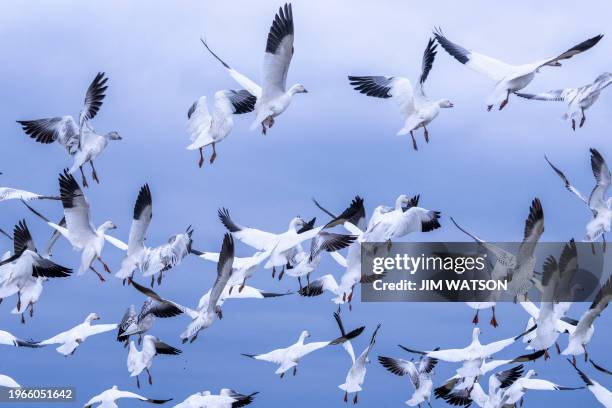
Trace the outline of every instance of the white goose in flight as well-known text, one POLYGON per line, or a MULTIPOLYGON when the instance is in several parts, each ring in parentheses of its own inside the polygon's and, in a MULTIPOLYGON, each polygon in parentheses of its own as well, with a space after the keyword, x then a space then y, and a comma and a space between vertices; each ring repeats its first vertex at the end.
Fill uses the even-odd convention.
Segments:
POLYGON ((285 267, 293 257, 297 253, 302 250, 301 243, 316 236, 323 227, 313 228, 315 219, 308 222, 304 221, 301 217, 295 217, 290 222, 287 231, 279 234, 272 233, 253 228, 243 226, 235 223, 230 216, 229 211, 224 208, 218 209, 218 216, 223 225, 239 240, 245 244, 254 248, 260 251, 271 251, 265 266, 266 269, 273 268, 272 277, 275 276, 276 267, 282 267, 281 275, 283 274, 285 267))
MULTIPOLYGON (((60 200, 60 198, 56 196, 49 196, 10 187, 0 187, 0 201, 12 200, 17 199, 25 201, 37 200, 38 199, 60 200)), ((0 172, 0 176, 4 173, 0 172)))
POLYGON ((182 351, 169 345, 150 335, 144 335, 142 343, 142 349, 139 351, 133 341, 130 341, 129 347, 129 351, 127 359, 127 367, 131 377, 136 377, 137 387, 140 388, 139 376, 143 371, 147 372, 149 385, 153 385, 152 377, 150 370, 155 356, 160 354, 167 355, 177 355, 183 352, 182 351))
POLYGON ((562 117, 563 120, 571 119, 572 130, 576 130, 576 119, 580 116, 579 128, 583 126, 586 120, 585 111, 591 107, 599 98, 601 91, 612 83, 612 73, 607 72, 598 76, 593 83, 576 88, 564 88, 536 94, 524 93, 517 93, 517 96, 531 100, 546 101, 556 101, 565 102, 568 106, 567 112, 562 117))
POLYGON ((561 355, 571 355, 573 359, 573 363, 575 363, 576 355, 585 354, 585 361, 588 361, 588 353, 586 348, 593 336, 595 328, 593 323, 598 316, 605 310, 612 298, 612 277, 609 277, 600 289, 587 311, 583 313, 574 331, 570 333, 568 344, 565 350, 562 351, 561 355))
POLYGON ((559 385, 548 380, 532 378, 538 375, 532 368, 523 376, 517 380, 504 390, 504 396, 507 397, 506 402, 507 406, 514 406, 518 404, 522 405, 525 393, 529 390, 550 391, 569 391, 584 388, 582 387, 568 387, 559 385))
POLYGON ((586 226, 586 241, 593 242, 601 237, 604 244, 603 248, 605 252, 606 246, 605 233, 610 232, 612 221, 612 197, 608 197, 608 191, 612 182, 612 178, 609 167, 603 157, 598 150, 591 148, 591 165, 596 184, 588 198, 582 195, 569 181, 563 172, 551 163, 545 155, 545 159, 557 174, 563 181, 566 189, 572 193, 587 205, 592 214, 593 218, 586 226))
MULTIPOLYGON (((49 278, 66 277, 70 276, 72 270, 56 263, 47 258, 39 255, 28 227, 24 219, 14 226, 13 237, 14 253, 0 262, 0 267, 2 271, 0 275, 0 300, 16 293, 18 297, 16 310, 21 311, 31 305, 34 296, 37 299, 36 293, 31 293, 33 283, 39 283, 39 279, 49 278)), ((42 290, 42 284, 40 284, 40 290, 42 290)))
POLYGON ((18 121, 27 135, 34 139, 39 143, 48 144, 55 142, 61 144, 74 159, 70 172, 72 175, 77 169, 81 171, 83 187, 89 186, 82 168, 89 161, 92 171, 92 177, 97 183, 99 180, 94 165, 94 161, 103 151, 111 140, 121 140, 121 136, 115 130, 105 134, 99 134, 95 132, 90 122, 96 115, 102 105, 107 87, 106 83, 108 79, 103 72, 99 72, 89 86, 85 98, 84 105, 80 113, 77 123, 71 115, 34 120, 18 121))
POLYGON ((168 318, 180 315, 184 312, 172 302, 161 298, 154 292, 147 289, 132 281, 132 284, 143 293, 145 293, 148 297, 143 304, 139 313, 136 312, 136 308, 132 305, 127 309, 118 327, 117 341, 122 342, 127 346, 130 336, 135 335, 139 335, 139 344, 142 340, 142 334, 146 333, 153 325, 156 318, 168 318))
POLYGON ((449 40, 439 28, 433 32, 439 44, 452 56, 467 67, 492 79, 496 84, 494 89, 487 99, 487 107, 489 111, 497 104, 500 110, 504 108, 508 102, 511 93, 515 93, 524 88, 532 81, 541 68, 548 66, 556 67, 561 66, 560 61, 568 59, 591 48, 601 40, 604 35, 597 35, 574 46, 561 54, 534 62, 520 65, 513 65, 467 49, 449 40))
POLYGON ((294 24, 291 4, 289 3, 280 8, 274 19, 268 35, 263 66, 263 77, 262 86, 260 86, 242 74, 232 68, 213 52, 204 40, 201 40, 208 50, 227 70, 232 78, 241 86, 258 99, 255 105, 256 118, 251 126, 251 130, 261 126, 264 135, 274 124, 274 119, 286 110, 290 104, 293 96, 298 93, 308 93, 302 84, 295 84, 286 90, 286 80, 289 67, 294 51, 294 24))
MULTIPOLYGON (((227 291, 231 294, 233 290, 234 286, 239 286, 238 291, 242 292, 246 286, 246 280, 250 278, 261 263, 269 256, 271 251, 259 251, 249 257, 234 257, 233 271, 227 285, 227 291)), ((192 253, 205 260, 217 263, 219 262, 220 253, 216 252, 204 252, 192 249, 192 253)))
POLYGON ((96 403, 98 408, 118 408, 116 401, 119 399, 135 399, 154 404, 163 404, 173 399, 152 399, 127 391, 119 390, 116 385, 100 394, 93 397, 84 405, 84 408, 93 408, 96 403))
POLYGON ((313 352, 328 346, 341 344, 353 339, 361 334, 365 328, 363 326, 353 330, 348 333, 330 341, 326 341, 305 343, 305 340, 310 337, 310 333, 306 330, 302 331, 296 343, 284 348, 277 349, 267 353, 261 354, 243 354, 243 355, 257 360, 270 362, 279 366, 275 372, 282 379, 286 372, 293 368, 293 375, 297 375, 297 366, 302 358, 313 352))
POLYGON ((149 186, 146 184, 141 187, 134 206, 132 222, 127 245, 117 239, 112 240, 114 245, 121 244, 122 248, 126 253, 119 271, 114 275, 123 280, 125 284, 127 278, 133 278, 135 270, 139 269, 145 278, 151 276, 151 286, 153 286, 155 275, 159 273, 157 281, 161 285, 163 273, 180 264, 183 258, 191 252, 191 237, 193 230, 189 227, 186 232, 172 236, 168 242, 157 247, 152 248, 145 246, 146 234, 152 218, 153 210, 152 196, 149 186))
POLYGON ((60 344, 60 346, 56 348, 57 352, 66 356, 72 355, 80 344, 84 342, 88 337, 110 331, 115 330, 118 325, 116 324, 105 324, 93 325, 90 323, 101 318, 95 313, 90 313, 82 323, 70 329, 50 338, 37 343, 36 344, 40 346, 55 344, 60 344))
POLYGON ((591 379, 581 370, 573 363, 573 367, 575 368, 579 375, 586 385, 587 389, 592 393, 595 398, 603 407, 608 408, 612 408, 612 392, 606 388, 596 381, 591 379))
POLYGON ((174 406, 173 408, 239 408, 244 407, 252 403, 258 392, 256 392, 246 395, 231 389, 221 389, 218 395, 215 395, 208 391, 199 392, 191 395, 182 402, 174 406))
POLYGON ((447 98, 433 101, 428 98, 424 91, 424 84, 433 65, 436 54, 436 46, 435 41, 432 37, 428 43, 423 55, 418 91, 414 92, 411 82, 407 78, 391 76, 348 76, 349 80, 354 89, 365 95, 380 98, 390 98, 398 105, 400 112, 404 118, 404 127, 396 134, 403 135, 410 133, 414 150, 418 150, 413 131, 421 127, 424 131, 425 142, 429 142, 429 134, 427 127, 437 116, 442 108, 452 108, 453 104, 447 98))
POLYGON ((196 340, 200 331, 205 329, 211 326, 217 317, 222 318, 222 313, 219 301, 232 274, 232 266, 234 255, 234 241, 232 235, 228 233, 224 237, 217 267, 217 277, 210 292, 208 302, 201 302, 196 310, 191 309, 178 303, 163 299, 156 293, 152 290, 144 287, 133 281, 130 283, 138 290, 153 299, 173 305, 178 309, 189 316, 192 320, 180 337, 184 343, 188 341, 192 342, 196 340))
POLYGON ((346 376, 344 383, 338 386, 341 390, 345 391, 344 397, 344 401, 348 402, 349 394, 354 393, 353 404, 357 404, 358 400, 358 393, 362 390, 362 386, 365 380, 366 372, 366 364, 370 362, 369 357, 370 352, 375 343, 376 336, 381 325, 379 323, 371 337, 370 342, 361 354, 356 359, 354 354, 350 354, 352 360, 352 364, 346 376))
POLYGON ((402 194, 397 198, 393 209, 376 217, 374 223, 372 219, 363 235, 364 242, 381 242, 390 241, 415 232, 429 232, 441 227, 439 221, 440 215, 440 211, 429 210, 424 208, 418 207, 419 196, 412 197, 402 194))
POLYGON ((310 251, 300 251, 291 258, 290 265, 286 270, 287 275, 298 278, 300 289, 302 289, 302 284, 301 277, 306 275, 307 284, 310 284, 310 274, 319 266, 323 252, 327 252, 342 266, 347 267, 346 261, 341 255, 336 252, 351 245, 355 241, 357 237, 353 235, 338 234, 321 231, 315 237, 311 239, 310 251))
POLYGON ((430 399, 433 385, 432 377, 434 368, 439 360, 424 356, 418 361, 418 366, 412 361, 396 358, 382 356, 378 356, 379 363, 390 372, 398 376, 402 376, 407 375, 414 388, 414 392, 409 400, 405 401, 406 405, 411 406, 420 406, 421 403, 426 402, 431 407, 430 399))
POLYGON ((101 256, 105 241, 108 241, 119 249, 125 249, 125 244, 118 240, 105 234, 109 230, 117 228, 111 221, 106 221, 97 228, 92 224, 89 204, 83 192, 72 174, 66 170, 60 175, 59 180, 60 194, 64 210, 65 225, 57 225, 25 203, 28 208, 69 241, 74 249, 81 252, 81 263, 76 274, 81 275, 90 268, 102 282, 106 279, 93 267, 93 262, 98 259, 106 272, 111 273, 110 267, 102 260, 101 256))
POLYGON ((212 145, 213 153, 210 159, 210 164, 213 164, 217 156, 215 145, 226 138, 232 130, 233 126, 233 115, 248 113, 254 110, 257 98, 246 90, 222 90, 216 92, 214 98, 214 110, 211 115, 208 109, 206 96, 201 96, 191 107, 188 112, 187 131, 192 143, 186 148, 189 150, 199 150, 200 158, 198 164, 201 168, 204 161, 203 149, 208 145, 212 145))

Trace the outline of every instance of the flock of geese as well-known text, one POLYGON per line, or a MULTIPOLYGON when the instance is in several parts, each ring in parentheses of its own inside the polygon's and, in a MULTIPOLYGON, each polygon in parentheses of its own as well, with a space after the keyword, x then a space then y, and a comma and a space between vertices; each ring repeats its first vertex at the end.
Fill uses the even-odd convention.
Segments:
MULTIPOLYGON (((92 220, 90 204, 82 187, 89 186, 84 168, 89 162, 92 180, 100 182, 93 163, 110 142, 122 139, 118 132, 98 133, 91 124, 103 103, 109 81, 105 73, 98 73, 88 88, 78 119, 69 115, 18 122, 26 134, 41 144, 60 143, 72 158, 72 165, 58 176, 59 195, 47 195, 6 187, 0 188, 0 201, 18 199, 54 233, 42 252, 37 249, 25 219, 16 224, 11 234, 0 230, 14 245, 0 259, 0 301, 14 295, 17 303, 11 313, 19 315, 24 324, 27 313, 32 318, 46 281, 72 276, 73 268, 52 261, 53 245, 63 237, 81 257, 75 275, 91 272, 103 283, 114 270, 104 260, 106 242, 125 254, 114 276, 143 295, 142 307, 129 306, 119 323, 95 324, 100 316, 91 312, 76 326, 42 341, 27 341, 0 330, 0 344, 16 347, 40 348, 54 344, 58 353, 69 357, 91 336, 115 331, 117 340, 127 348, 127 372, 141 388, 140 377, 146 374, 148 383, 153 384, 152 365, 157 355, 178 355, 182 351, 153 335, 156 320, 187 315, 186 329, 177 336, 184 343, 193 343, 201 332, 223 317, 222 304, 229 299, 269 299, 293 294, 265 291, 248 285, 248 281, 260 267, 270 270, 273 279, 296 278, 296 293, 306 298, 328 294, 339 310, 333 315, 338 327, 338 337, 309 343, 310 331, 302 331, 295 343, 266 352, 244 355, 252 359, 276 365, 275 375, 297 374, 300 360, 319 350, 340 345, 349 356, 347 376, 339 386, 345 402, 357 403, 366 378, 366 367, 381 330, 380 324, 369 333, 369 342, 358 356, 351 343, 367 329, 363 326, 346 331, 340 313, 342 304, 351 308, 355 287, 381 277, 361 274, 361 242, 390 242, 411 234, 426 233, 440 228, 441 211, 420 207, 420 196, 400 195, 392 206, 378 205, 368 219, 362 197, 356 196, 346 209, 336 214, 315 201, 315 205, 331 218, 324 225, 297 216, 289 221, 286 231, 271 232, 238 223, 227 208, 218 209, 218 218, 227 230, 218 252, 196 250, 193 243, 191 226, 153 247, 145 244, 153 212, 153 196, 148 183, 139 188, 127 242, 112 235, 115 225, 109 219, 96 226, 92 220), (211 288, 191 307, 162 296, 160 289, 164 278, 189 255, 217 264, 217 277, 211 288), (62 204, 63 217, 55 222, 34 207, 32 200, 55 200, 62 204), (339 277, 329 274, 310 279, 326 252, 344 272, 339 277), (235 257, 236 240, 253 249, 251 257, 235 257), (73 176, 78 170, 82 184, 73 176)), ((572 303, 543 301, 539 306, 526 299, 526 294, 536 283, 534 248, 544 231, 544 208, 536 197, 529 207, 520 253, 511 254, 469 232, 451 219, 460 230, 498 256, 493 274, 512 275, 513 291, 527 313, 525 330, 512 337, 486 344, 479 342, 480 328, 474 327, 471 342, 464 348, 421 350, 399 346, 415 358, 378 356, 379 363, 392 374, 407 377, 415 390, 405 404, 412 406, 431 405, 435 398, 456 406, 516 407, 530 390, 565 391, 587 388, 604 407, 612 408, 612 393, 596 381, 591 367, 608 376, 612 372, 588 359, 587 347, 595 332, 594 322, 612 299, 612 280, 606 280, 587 311, 578 320, 567 317, 572 303), (567 359, 583 385, 571 387, 536 378, 537 372, 524 366, 540 358, 549 359, 552 346, 567 359), (520 340, 530 352, 502 361, 493 357, 520 340), (457 368, 453 377, 440 381, 434 378, 437 364, 450 364, 457 368), (577 355, 592 363, 579 368, 577 355), (567 346, 562 350, 558 342, 567 335, 567 346)), ((612 82, 612 73, 603 73, 590 85, 532 94, 521 92, 543 68, 561 66, 561 62, 592 48, 603 38, 602 34, 586 40, 557 55, 517 66, 467 49, 449 39, 438 28, 426 45, 416 91, 408 78, 393 76, 348 76, 349 85, 364 95, 396 101, 404 123, 398 134, 411 134, 414 150, 419 149, 413 131, 423 127, 425 142, 429 142, 428 126, 443 108, 453 108, 449 99, 428 99, 424 86, 440 46, 460 63, 492 79, 496 83, 486 102, 487 109, 504 108, 512 95, 532 100, 563 101, 569 105, 565 117, 574 129, 585 125, 585 112, 598 99, 600 92, 612 82)), ((187 113, 188 150, 199 150, 199 167, 204 164, 204 147, 212 146, 211 165, 217 157, 216 146, 232 132, 233 115, 255 113, 251 128, 266 134, 290 104, 294 95, 308 92, 301 83, 287 87, 286 79, 294 50, 294 23, 291 3, 283 5, 275 16, 267 38, 260 85, 230 66, 202 39, 204 46, 241 88, 216 91, 212 113, 208 109, 206 96, 199 97, 187 113)), ((564 172, 546 157, 547 162, 569 191, 587 205, 593 217, 586 226, 585 242, 604 241, 612 222, 612 198, 608 194, 612 176, 601 152, 590 148, 595 185, 587 198, 571 184, 564 172)), ((238 408, 252 403, 258 393, 243 394, 231 389, 221 389, 217 395, 208 390, 191 395, 174 407, 189 408, 238 408)), ((543 266, 545 280, 567 285, 578 268, 576 246, 574 240, 568 242, 559 258, 549 257, 543 266)), ((91 398, 84 407, 116 407, 119 399, 133 399, 160 405, 171 399, 153 399, 113 387, 91 398)), ((472 302, 467 305, 476 311, 473 323, 479 325, 478 311, 492 308, 491 326, 498 327, 494 302, 472 302)), ((21 387, 10 376, 0 374, 0 387, 21 387)))

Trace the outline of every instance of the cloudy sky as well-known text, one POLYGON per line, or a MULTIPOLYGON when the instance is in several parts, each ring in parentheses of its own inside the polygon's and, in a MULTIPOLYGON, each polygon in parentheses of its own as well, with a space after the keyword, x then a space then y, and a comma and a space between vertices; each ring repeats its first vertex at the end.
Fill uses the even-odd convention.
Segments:
MULTIPOLYGON (((57 193, 57 175, 71 163, 61 147, 38 145, 23 134, 15 120, 79 113, 86 87, 99 70, 110 76, 107 98, 94 124, 99 131, 118 130, 124 140, 112 143, 96 165, 102 183, 87 190, 96 225, 110 218, 119 226, 116 235, 126 240, 138 187, 148 181, 154 198, 154 216, 147 243, 155 246, 192 224, 196 249, 218 250, 224 230, 216 216, 216 208, 228 206, 237 222, 272 231, 283 231, 293 216, 326 218, 309 202, 312 196, 338 211, 357 193, 365 198, 368 211, 380 204, 391 205, 398 194, 421 194, 421 205, 442 212, 442 228, 432 233, 410 236, 410 240, 460 241, 466 238, 450 224, 450 215, 487 240, 520 241, 530 201, 539 196, 544 206, 546 231, 542 240, 554 242, 583 238, 589 211, 567 192, 543 159, 547 153, 585 194, 592 186, 588 149, 593 146, 610 159, 608 112, 612 109, 612 95, 606 95, 589 111, 585 128, 575 132, 561 118, 564 105, 512 99, 504 111, 486 112, 485 99, 493 85, 440 50, 426 85, 428 96, 453 100, 455 108, 443 111, 429 128, 431 140, 427 146, 418 131, 419 152, 413 152, 409 138, 394 135, 403 124, 392 102, 362 96, 348 86, 346 75, 388 74, 417 79, 423 50, 433 28, 440 25, 449 38, 465 46, 512 63, 527 62, 554 55, 587 38, 607 31, 612 5, 606 1, 591 1, 589 5, 560 0, 554 7, 521 0, 513 9, 484 1, 460 2, 356 1, 297 0, 293 4, 296 34, 294 58, 287 81, 303 83, 310 93, 297 96, 267 136, 247 131, 253 116, 237 118, 232 136, 218 146, 218 162, 198 170, 197 153, 186 151, 185 115, 193 100, 236 85, 219 64, 206 53, 198 38, 203 35, 225 60, 241 72, 258 81, 267 31, 280 2, 244 1, 165 1, 17 2, 3 4, 0 16, 1 88, 0 132, 4 141, 0 154, 1 183, 47 194, 57 193)), ((328 296, 308 300, 290 296, 278 300, 227 302, 223 319, 205 332, 178 357, 160 357, 153 365, 154 384, 140 390, 147 396, 180 400, 197 391, 227 387, 246 392, 260 391, 257 406, 342 405, 342 393, 336 386, 342 383, 351 362, 342 350, 326 349, 302 361, 298 376, 278 380, 271 364, 246 360, 240 353, 264 352, 293 343, 305 328, 316 341, 338 336, 328 296)), ((79 403, 115 384, 134 391, 135 386, 126 369, 126 353, 111 333, 90 339, 69 359, 52 350, 3 350, 0 371, 27 385, 75 385, 79 403)), ((366 335, 354 342, 360 352, 377 322, 383 324, 373 355, 404 356, 397 343, 417 348, 464 347, 470 340, 472 310, 461 304, 358 304, 345 317, 347 326, 367 325, 366 335)), ((101 285, 93 274, 48 283, 32 320, 23 326, 10 312, 15 300, 10 298, 0 305, 1 327, 25 338, 43 339, 81 322, 89 312, 97 312, 104 322, 117 322, 131 303, 140 306, 143 296, 113 279, 101 285)), ((607 36, 595 48, 554 68, 545 68, 526 90, 534 92, 586 84, 608 69, 612 44, 607 36)), ((160 292, 167 297, 193 306, 214 280, 215 265, 190 258, 169 274, 160 292)), ((406 379, 396 378, 373 362, 360 398, 364 406, 399 407, 412 391, 406 379)), ((510 304, 499 307, 500 328, 483 327, 483 342, 516 335, 524 328, 528 315, 510 304)), ((15 202, 2 203, 0 228, 7 229, 25 216, 40 248, 51 231, 15 202)), ((528 394, 526 404, 566 406, 595 403, 586 391, 528 394)), ((542 377, 571 387, 580 381, 565 360, 553 354, 552 361, 533 364, 542 377)), ((610 314, 600 320, 590 350, 593 359, 609 366, 610 314)), ((187 320, 158 321, 152 333, 176 347, 187 320)), ((274 282, 263 268, 251 284, 266 290, 283 292, 298 287, 295 281, 274 282)), ((79 259, 65 241, 58 244, 54 259, 76 269, 79 259)), ((103 257, 116 270, 121 262, 121 253, 108 245, 103 257)), ((34 203, 54 220, 62 215, 59 204, 34 203)), ((436 373, 437 383, 451 375, 453 367, 441 364, 436 373)), ((336 265, 325 260, 317 274, 341 272, 336 265)), ((499 357, 523 354, 518 344, 499 357)), ((587 305, 575 305, 569 314, 577 318, 587 305)), ((236 254, 247 257, 252 250, 239 244, 236 254)), ((587 372, 605 384, 610 381, 589 368, 587 372)))

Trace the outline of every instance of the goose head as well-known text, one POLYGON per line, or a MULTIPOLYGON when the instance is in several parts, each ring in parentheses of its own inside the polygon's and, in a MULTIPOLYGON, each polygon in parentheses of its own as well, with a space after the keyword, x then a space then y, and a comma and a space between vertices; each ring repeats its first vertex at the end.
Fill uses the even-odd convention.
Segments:
POLYGON ((438 106, 441 108, 453 108, 454 106, 454 105, 450 100, 446 99, 441 99, 437 101, 438 106))
POLYGON ((108 140, 122 140, 122 138, 119 134, 119 133, 115 131, 110 131, 112 132, 108 132, 105 136, 108 140))
POLYGON ((95 320, 99 320, 101 318, 95 313, 91 313, 86 317, 85 322, 90 323, 95 320))
POLYGON ((306 330, 303 330, 301 334, 298 341, 299 343, 303 343, 306 339, 310 337, 310 333, 306 330))
POLYGON ((106 221, 98 228, 99 232, 101 232, 103 233, 108 230, 112 230, 117 228, 117 227, 114 223, 110 221, 106 221))
POLYGON ((403 194, 397 197, 395 204, 395 209, 398 210, 399 210, 409 205, 411 198, 407 195, 403 194))
POLYGON ((289 89, 288 93, 291 95, 293 95, 297 93, 308 93, 308 92, 305 87, 301 84, 295 84, 289 89))
POLYGON ((306 222, 300 217, 298 216, 299 217, 295 217, 290 221, 289 228, 290 229, 294 231, 297 231, 297 229, 302 227, 304 226, 306 222))

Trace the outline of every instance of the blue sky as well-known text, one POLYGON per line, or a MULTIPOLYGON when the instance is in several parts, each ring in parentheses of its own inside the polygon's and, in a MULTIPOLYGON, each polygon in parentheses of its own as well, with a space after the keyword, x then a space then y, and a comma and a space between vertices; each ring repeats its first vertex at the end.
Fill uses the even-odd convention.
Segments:
MULTIPOLYGON (((218 146, 217 163, 197 169, 197 152, 187 152, 186 113, 193 100, 236 85, 198 42, 202 34, 229 64, 257 81, 268 27, 280 2, 269 1, 183 2, 17 2, 4 4, 0 14, 1 90, 0 131, 4 141, 0 156, 1 184, 49 194, 57 192, 57 174, 71 163, 61 147, 39 145, 23 134, 15 120, 79 113, 86 87, 99 70, 110 76, 107 98, 93 125, 100 131, 117 130, 125 139, 111 144, 96 165, 102 183, 86 190, 97 226, 109 218, 119 226, 116 235, 126 240, 138 187, 148 181, 154 198, 154 216, 147 239, 152 246, 193 224, 195 248, 217 251, 224 231, 216 216, 216 208, 227 206, 237 222, 272 231, 283 231, 293 216, 326 218, 309 201, 314 196, 334 210, 343 209, 355 194, 364 196, 369 213, 378 204, 391 205, 398 194, 421 194, 421 205, 443 212, 442 228, 432 233, 410 236, 409 240, 463 241, 465 237, 450 224, 449 215, 485 239, 500 241, 520 240, 530 201, 539 196, 545 209, 545 242, 582 239, 589 212, 567 192, 542 157, 547 154, 585 194, 593 184, 587 148, 595 147, 611 161, 608 113, 612 107, 612 95, 606 94, 589 110, 585 127, 574 133, 560 118, 565 105, 512 99, 504 111, 486 113, 485 99, 493 85, 440 50, 426 86, 428 96, 453 100, 455 108, 443 111, 429 128, 431 140, 427 146, 418 131, 419 153, 412 151, 410 139, 394 135, 403 124, 392 102, 360 96, 347 84, 346 75, 388 74, 418 78, 421 54, 434 26, 442 26, 450 40, 509 62, 527 62, 555 54, 597 33, 607 34, 612 4, 595 0, 588 5, 562 0, 553 7, 521 1, 511 9, 480 0, 467 5, 449 1, 435 3, 298 0, 293 3, 296 35, 294 57, 287 81, 303 83, 310 93, 297 96, 266 137, 248 130, 252 117, 238 117, 232 135, 218 146)), ((245 392, 261 391, 255 406, 341 406, 342 393, 336 386, 342 383, 351 362, 341 349, 326 349, 301 361, 298 376, 278 380, 271 365, 244 359, 239 353, 264 352, 293 343, 305 328, 316 341, 338 336, 328 295, 313 300, 289 296, 280 300, 226 302, 224 316, 178 357, 160 357, 153 363, 154 384, 139 391, 149 397, 183 399, 192 392, 230 387, 245 392)), ((38 350, 1 349, 0 370, 26 385, 75 385, 80 404, 114 384, 124 389, 137 390, 126 369, 126 352, 110 333, 88 339, 70 359, 49 348, 38 350)), ((367 325, 366 334, 354 343, 361 352, 377 323, 383 323, 373 355, 404 356, 396 343, 424 349, 465 346, 470 340, 472 310, 461 304, 358 304, 343 317, 348 326, 367 325)), ((144 297, 114 279, 102 284, 93 274, 48 282, 33 319, 23 326, 10 312, 14 298, 0 304, 1 328, 26 338, 45 339, 82 321, 89 312, 97 312, 104 322, 117 322, 131 302, 139 307, 144 297)), ((593 49, 564 63, 562 68, 546 68, 527 89, 533 92, 586 84, 608 69, 612 42, 606 37, 593 49)), ((160 294, 192 306, 214 281, 215 265, 190 258, 167 275, 160 294)), ((412 391, 407 379, 396 378, 375 362, 369 366, 361 406, 401 407, 412 391)), ((482 341, 492 341, 518 334, 526 326, 527 314, 510 304, 499 307, 500 328, 483 327, 482 341)), ((0 228, 8 229, 25 216, 40 248, 51 231, 15 202, 4 202, 0 209, 0 228)), ((595 400, 586 391, 527 394, 527 405, 592 406, 595 400)), ((542 377, 566 385, 579 385, 579 379, 564 359, 554 355, 551 361, 533 364, 542 377)), ((589 350, 596 361, 611 366, 606 343, 612 333, 609 313, 601 318, 589 350)), ((152 334, 177 347, 186 317, 157 322, 152 334)), ((298 287, 294 280, 272 281, 267 270, 259 270, 251 284, 265 290, 282 292, 298 287)), ((55 260, 76 269, 79 258, 64 240, 56 247, 55 260)), ((55 220, 61 216, 61 206, 48 201, 34 205, 55 220)), ((107 245, 103 257, 116 271, 122 253, 107 245)), ((325 259, 316 275, 341 272, 335 264, 325 259)), ((451 375, 453 366, 440 364, 435 376, 437 383, 451 375)), ((499 356, 508 357, 524 353, 518 344, 499 356)), ((610 387, 610 381, 589 368, 586 372, 610 387)), ((587 305, 575 305, 569 314, 577 318, 587 305)), ((252 250, 240 244, 236 254, 247 257, 252 250)), ((121 406, 137 406, 127 400, 121 406)))

